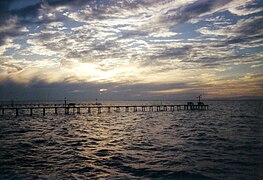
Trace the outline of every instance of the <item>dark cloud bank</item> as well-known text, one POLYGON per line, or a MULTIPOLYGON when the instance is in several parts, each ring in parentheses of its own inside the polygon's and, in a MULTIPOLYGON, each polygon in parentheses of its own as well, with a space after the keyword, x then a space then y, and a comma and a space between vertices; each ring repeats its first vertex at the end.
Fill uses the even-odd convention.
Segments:
POLYGON ((139 84, 135 85, 111 84, 112 83, 104 84, 93 84, 91 83, 87 84, 73 83, 75 84, 61 83, 56 83, 48 84, 44 82, 36 82, 29 84, 31 85, 18 84, 11 82, 6 82, 0 85, 0 101, 19 100, 63 100, 65 96, 70 100, 93 100, 97 99, 102 100, 183 100, 188 99, 195 98, 195 95, 198 95, 198 91, 192 90, 187 91, 178 95, 174 95, 170 94, 161 96, 147 93, 150 91, 157 91, 176 88, 180 89, 189 87, 189 85, 182 83, 178 84, 139 84), (104 92, 100 92, 100 89, 106 89, 108 90, 104 92))

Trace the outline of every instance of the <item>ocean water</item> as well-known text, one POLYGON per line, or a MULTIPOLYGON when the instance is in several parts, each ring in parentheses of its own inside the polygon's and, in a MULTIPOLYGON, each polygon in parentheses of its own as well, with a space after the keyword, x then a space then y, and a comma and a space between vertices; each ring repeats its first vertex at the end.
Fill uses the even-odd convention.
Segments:
MULTIPOLYGON (((32 117, 25 114, 21 116, 8 115, 0 118, 0 179, 134 179, 253 179, 257 180, 263 179, 263 101, 208 101, 209 111, 193 111, 129 112, 103 112, 99 115, 97 112, 65 115, 61 112, 57 115, 52 112, 46 112, 46 117, 37 112, 32 117)), ((104 102, 108 104, 120 105, 125 104, 159 104, 160 102, 139 101, 141 102, 104 102)), ((182 104, 182 102, 171 102, 177 104, 182 104)))

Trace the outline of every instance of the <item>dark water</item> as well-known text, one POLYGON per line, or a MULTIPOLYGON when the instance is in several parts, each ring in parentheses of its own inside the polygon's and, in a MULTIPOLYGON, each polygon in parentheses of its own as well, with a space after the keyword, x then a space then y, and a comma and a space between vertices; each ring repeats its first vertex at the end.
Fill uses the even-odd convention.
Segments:
MULTIPOLYGON (((49 113, 44 117, 40 114, 32 117, 28 116, 16 117, 12 116, 0 117, 0 179, 100 179, 204 179, 263 179, 263 101, 220 101, 218 102, 207 102, 210 106, 210 110, 204 111, 146 112, 119 112, 97 114, 95 111, 91 114, 70 115, 66 116, 62 114, 56 115, 49 113)), ((151 102, 136 102, 141 105, 151 102)))

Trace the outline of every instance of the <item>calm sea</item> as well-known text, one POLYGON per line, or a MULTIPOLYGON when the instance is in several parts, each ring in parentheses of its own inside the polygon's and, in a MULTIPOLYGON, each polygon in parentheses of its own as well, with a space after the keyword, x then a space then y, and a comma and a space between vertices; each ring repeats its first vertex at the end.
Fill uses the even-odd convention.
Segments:
MULTIPOLYGON (((44 117, 40 113, 31 117, 27 115, 21 116, 8 115, 0 118, 0 179, 126 179, 253 179, 257 180, 263 179, 263 101, 208 101, 210 110, 204 111, 193 111, 129 112, 103 112, 99 114, 95 111, 90 114, 83 112, 79 115, 65 115, 61 112, 57 115, 47 111, 44 117)), ((139 101, 141 102, 102 102, 108 104, 157 104, 161 102, 139 101)), ((176 104, 181 104, 184 102, 172 102, 176 104)), ((171 102, 162 102, 163 104, 171 102)))

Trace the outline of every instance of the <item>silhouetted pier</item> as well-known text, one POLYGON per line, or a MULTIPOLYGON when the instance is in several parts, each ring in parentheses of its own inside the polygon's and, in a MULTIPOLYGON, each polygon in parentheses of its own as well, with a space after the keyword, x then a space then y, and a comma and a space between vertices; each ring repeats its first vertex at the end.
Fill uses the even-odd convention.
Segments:
POLYGON ((77 114, 86 113, 90 114, 95 112, 99 114, 103 112, 109 113, 114 112, 153 112, 170 111, 193 110, 208 110, 208 106, 203 103, 198 102, 198 104, 193 103, 189 102, 187 104, 183 105, 126 105, 100 105, 78 104, 73 103, 65 104, 24 104, 10 105, 0 106, 0 112, 2 116, 9 114, 13 114, 17 116, 22 115, 28 115, 32 116, 35 114, 42 114, 44 117, 47 113, 60 114, 77 114))

